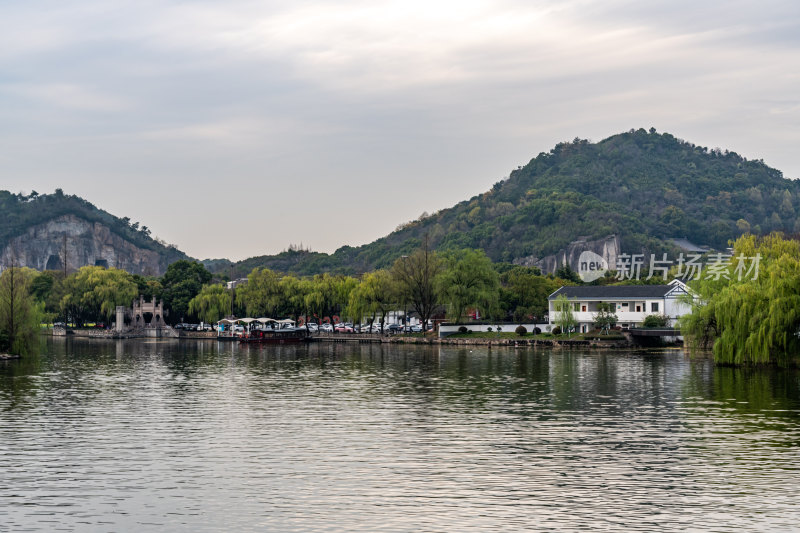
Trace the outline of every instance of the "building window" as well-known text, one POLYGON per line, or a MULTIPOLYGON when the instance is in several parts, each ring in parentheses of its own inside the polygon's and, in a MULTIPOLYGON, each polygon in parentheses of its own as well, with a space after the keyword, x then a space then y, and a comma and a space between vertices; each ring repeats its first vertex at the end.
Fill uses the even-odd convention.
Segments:
POLYGON ((636 305, 636 312, 641 312, 641 307, 640 305, 636 305))
POLYGON ((579 303, 575 303, 574 306, 574 311, 577 312, 579 311, 580 307, 579 308, 580 304, 579 303))
POLYGON ((587 306, 586 305, 582 305, 581 307, 581 311, 584 312, 588 311, 587 310, 587 306))
POLYGON ((651 305, 651 312, 657 313, 658 311, 659 313, 659 303, 655 302, 652 302, 651 305))

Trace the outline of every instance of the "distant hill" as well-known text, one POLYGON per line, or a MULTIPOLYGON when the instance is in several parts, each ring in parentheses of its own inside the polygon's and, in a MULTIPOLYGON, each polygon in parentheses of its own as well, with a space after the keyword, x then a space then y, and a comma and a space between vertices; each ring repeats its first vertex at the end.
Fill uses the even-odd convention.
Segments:
POLYGON ((640 129, 612 136, 596 143, 578 139, 556 145, 549 153, 542 153, 479 196, 405 224, 387 236, 360 247, 344 246, 331 255, 292 249, 277 255, 255 257, 223 267, 240 277, 256 266, 304 275, 326 271, 348 273, 358 273, 390 265, 396 258, 413 250, 427 232, 433 247, 442 250, 467 247, 483 249, 495 261, 531 263, 565 250, 571 242, 618 236, 623 252, 674 250, 673 239, 718 249, 727 247, 727 241, 746 231, 763 234, 778 229, 789 233, 800 232, 800 184, 760 161, 746 159, 733 152, 694 145, 673 136, 640 129))
POLYGON ((27 196, 0 190, 0 265, 5 266, 12 264, 35 268, 62 270, 65 259, 69 271, 87 265, 100 265, 121 268, 132 273, 155 275, 162 275, 169 263, 188 257, 175 247, 151 238, 149 229, 125 218, 120 219, 76 196, 67 195, 58 188, 54 194, 40 195, 34 192, 27 196))

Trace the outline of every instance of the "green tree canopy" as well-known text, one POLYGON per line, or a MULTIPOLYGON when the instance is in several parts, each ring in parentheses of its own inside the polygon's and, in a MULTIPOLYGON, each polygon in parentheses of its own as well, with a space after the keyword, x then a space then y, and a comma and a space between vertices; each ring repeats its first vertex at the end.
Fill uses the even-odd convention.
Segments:
POLYGON ((380 316, 381 330, 384 325, 386 314, 398 305, 397 287, 390 273, 386 270, 378 270, 364 275, 360 283, 353 291, 350 296, 351 315, 360 316, 371 315, 373 323, 377 316, 380 316))
POLYGON ((500 275, 502 286, 499 292, 502 306, 514 321, 535 320, 540 320, 547 315, 549 306, 548 297, 565 283, 561 280, 543 276, 537 267, 513 266, 500 275))
POLYGON ((304 299, 305 304, 311 313, 321 321, 326 317, 332 319, 337 299, 335 285, 335 278, 327 274, 315 275, 309 282, 304 299))
POLYGON ((117 305, 129 306, 138 294, 137 286, 132 276, 123 270, 93 266, 85 266, 65 279, 65 294, 62 299, 62 309, 76 324, 81 325, 89 320, 109 320, 113 315, 117 305))
POLYGON ((11 267, 4 270, 0 276, 0 350, 9 350, 12 354, 21 355, 26 355, 32 352, 36 344, 36 338, 38 334, 44 309, 43 303, 37 301, 31 293, 33 281, 37 275, 37 271, 27 268, 11 267))
POLYGON ((482 311, 482 315, 488 315, 491 307, 497 303, 497 296, 499 285, 499 277, 491 261, 482 250, 475 250, 466 249, 447 253, 444 257, 445 266, 441 275, 438 279, 439 290, 442 297, 449 305, 450 319, 458 323, 463 319, 468 308, 473 307, 482 311))
POLYGON ((231 293, 222 285, 220 284, 204 285, 199 294, 192 299, 189 303, 188 308, 189 313, 208 323, 215 323, 224 317, 229 313, 231 305, 231 293))
POLYGON ((798 362, 800 326, 800 242, 777 233, 761 238, 746 234, 735 241, 732 262, 725 276, 694 281, 690 285, 699 298, 690 302, 693 306, 693 313, 683 316, 679 325, 694 347, 712 344, 715 361, 724 364, 754 364, 773 363, 784 366, 798 362))
POLYGON ((187 260, 179 260, 169 265, 166 272, 161 279, 164 304, 171 312, 170 316, 172 322, 181 321, 188 313, 189 302, 200 293, 202 287, 211 281, 211 274, 201 263, 187 260))

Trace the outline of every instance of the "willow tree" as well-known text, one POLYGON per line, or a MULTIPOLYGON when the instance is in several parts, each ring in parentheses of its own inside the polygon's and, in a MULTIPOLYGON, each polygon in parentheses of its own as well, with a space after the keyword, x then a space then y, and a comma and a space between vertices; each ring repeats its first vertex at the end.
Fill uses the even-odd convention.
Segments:
POLYGON ((244 304, 247 314, 254 317, 265 316, 270 317, 276 315, 283 301, 283 294, 279 286, 280 276, 275 272, 266 268, 254 268, 248 276, 248 282, 237 290, 237 298, 244 304))
POLYGON ((304 316, 304 322, 308 322, 308 308, 305 297, 310 288, 310 283, 306 280, 302 280, 292 275, 286 275, 279 280, 279 290, 282 296, 281 314, 290 316, 297 320, 300 316, 304 316))
POLYGON ((309 282, 304 298, 304 302, 309 311, 322 322, 325 317, 330 317, 335 298, 333 283, 333 279, 328 273, 314 276, 309 282))
POLYGON ((383 329, 386 315, 397 305, 398 298, 396 285, 390 273, 385 270, 377 270, 363 276, 360 284, 351 292, 349 305, 350 313, 359 316, 371 316, 371 322, 375 322, 376 317, 380 316, 381 329, 383 329))
POLYGON ((11 267, 4 270, 0 276, 0 349, 7 350, 16 355, 26 355, 32 351, 41 325, 41 319, 44 313, 44 303, 37 302, 31 293, 31 287, 32 281, 37 274, 35 270, 24 267, 11 267))
POLYGON ((117 306, 130 304, 138 294, 138 287, 131 274, 123 270, 112 268, 107 269, 99 266, 85 266, 65 279, 65 294, 62 299, 61 306, 66 315, 71 317, 79 326, 89 319, 110 319, 113 315, 117 306))
POLYGON ((231 293, 222 285, 220 284, 204 285, 199 294, 189 301, 188 309, 189 313, 195 315, 203 321, 209 323, 215 323, 226 315, 229 311, 231 307, 231 293))
POLYGON ((750 364, 773 363, 784 366, 797 362, 800 349, 800 242, 783 238, 779 233, 758 239, 750 234, 735 240, 733 257, 729 268, 721 279, 706 279, 695 281, 690 285, 696 294, 692 312, 681 319, 681 330, 693 346, 705 344, 713 345, 714 361, 723 364, 750 364))
POLYGON ((335 276, 333 284, 335 299, 335 305, 341 315, 347 313, 349 318, 355 322, 360 322, 362 316, 358 316, 351 312, 348 306, 351 294, 359 284, 358 280, 349 276, 335 276))
POLYGON ((573 304, 566 295, 560 294, 556 299, 554 303, 554 310, 556 313, 554 322, 561 330, 562 334, 567 332, 568 338, 572 330, 577 324, 572 308, 573 304))
POLYGON ((463 249, 446 254, 444 260, 446 265, 442 274, 439 278, 439 289, 443 299, 449 304, 449 315, 458 324, 464 316, 469 307, 473 307, 482 311, 484 315, 488 315, 489 310, 496 305, 499 288, 499 277, 491 261, 482 250, 463 249))

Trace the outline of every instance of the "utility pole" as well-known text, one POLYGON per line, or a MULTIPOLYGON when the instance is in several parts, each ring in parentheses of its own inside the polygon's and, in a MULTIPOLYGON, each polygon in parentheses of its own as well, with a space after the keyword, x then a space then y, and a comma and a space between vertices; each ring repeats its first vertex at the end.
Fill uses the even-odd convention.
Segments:
POLYGON ((230 314, 229 316, 233 317, 233 303, 235 292, 235 285, 233 282, 233 265, 232 262, 229 266, 229 280, 231 284, 230 295, 230 314))

